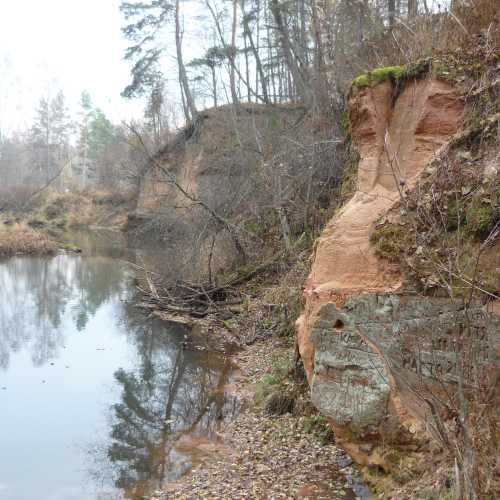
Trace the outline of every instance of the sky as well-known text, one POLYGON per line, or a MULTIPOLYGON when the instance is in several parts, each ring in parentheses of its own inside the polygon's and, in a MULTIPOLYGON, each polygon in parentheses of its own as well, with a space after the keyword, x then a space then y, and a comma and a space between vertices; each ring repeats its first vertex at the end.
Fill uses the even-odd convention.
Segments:
POLYGON ((128 101, 121 98, 120 93, 130 81, 130 64, 122 59, 127 42, 122 36, 120 29, 124 22, 119 9, 120 0, 0 0, 0 130, 4 133, 29 126, 40 97, 55 94, 60 88, 65 93, 68 105, 74 111, 82 91, 87 90, 91 95, 94 105, 102 109, 114 121, 141 116, 142 103, 138 101, 128 101))

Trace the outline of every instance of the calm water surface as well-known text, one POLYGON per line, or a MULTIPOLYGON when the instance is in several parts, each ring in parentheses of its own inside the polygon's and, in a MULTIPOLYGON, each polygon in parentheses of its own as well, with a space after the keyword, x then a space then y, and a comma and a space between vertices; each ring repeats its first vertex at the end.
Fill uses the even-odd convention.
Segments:
POLYGON ((213 436, 222 414, 230 413, 234 403, 222 391, 229 372, 228 363, 222 358, 202 352, 186 350, 182 344, 187 331, 147 318, 132 305, 133 284, 129 269, 120 258, 134 259, 114 238, 81 238, 77 243, 85 249, 82 255, 60 255, 50 258, 14 258, 0 262, 0 500, 82 500, 140 498, 147 492, 147 486, 157 487, 184 472, 191 465, 191 456, 175 447, 179 439, 186 431, 194 435, 213 436))

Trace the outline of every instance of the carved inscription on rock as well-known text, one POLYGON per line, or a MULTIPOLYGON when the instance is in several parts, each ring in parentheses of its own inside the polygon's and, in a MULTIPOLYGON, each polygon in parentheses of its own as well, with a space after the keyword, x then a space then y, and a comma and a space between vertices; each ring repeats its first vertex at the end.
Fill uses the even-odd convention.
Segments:
POLYGON ((408 370, 417 375, 437 379, 446 382, 455 382, 464 370, 472 369, 474 365, 491 365, 497 363, 499 326, 497 318, 491 316, 479 306, 466 309, 459 304, 453 304, 444 300, 428 300, 390 295, 367 295, 347 300, 345 312, 354 320, 356 330, 383 354, 392 371, 408 370))
POLYGON ((320 319, 313 328, 313 340, 315 347, 315 369, 311 389, 312 401, 322 413, 329 416, 339 425, 349 425, 363 432, 375 431, 385 414, 390 390, 385 376, 382 360, 353 328, 351 318, 338 310, 334 304, 326 304, 321 310, 320 319))
POLYGON ((339 425, 351 425, 366 433, 377 427, 385 416, 390 392, 390 380, 409 382, 413 379, 439 380, 448 383, 453 383, 461 376, 467 379, 469 371, 480 365, 495 366, 498 362, 498 333, 500 329, 498 318, 493 318, 480 307, 465 310, 454 304, 444 301, 434 301, 390 295, 363 295, 348 300, 343 309, 339 309, 332 303, 323 305, 313 329, 312 338, 315 347, 314 374, 311 386, 312 401, 324 414, 329 416, 339 425), (470 357, 466 359, 463 354, 465 346, 470 357))

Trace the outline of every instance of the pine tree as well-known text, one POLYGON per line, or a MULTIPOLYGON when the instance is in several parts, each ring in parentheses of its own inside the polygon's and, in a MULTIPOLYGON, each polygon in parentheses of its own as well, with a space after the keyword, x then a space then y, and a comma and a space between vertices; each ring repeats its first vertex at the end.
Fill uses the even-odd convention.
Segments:
POLYGON ((88 180, 89 172, 89 124, 93 114, 93 108, 90 94, 83 90, 80 100, 80 108, 79 115, 81 120, 79 125, 78 152, 81 162, 81 183, 83 188, 85 188, 88 180))
POLYGON ((153 141, 156 149, 160 146, 164 126, 163 113, 164 101, 165 83, 162 78, 160 78, 153 84, 149 95, 144 114, 147 122, 147 126, 153 136, 153 141))
POLYGON ((159 67, 160 59, 163 54, 163 49, 157 37, 171 20, 171 14, 173 13, 175 32, 176 57, 178 69, 178 75, 185 116, 188 121, 196 122, 198 118, 198 113, 189 83, 185 65, 183 61, 181 16, 180 9, 180 0, 175 0, 174 5, 166 0, 149 0, 148 2, 140 1, 131 2, 127 1, 122 1, 120 9, 127 21, 132 21, 122 29, 126 38, 134 44, 127 49, 125 58, 136 62, 132 70, 133 81, 122 93, 126 98, 144 94, 147 90, 152 88, 162 75, 159 67))
POLYGON ((65 103, 65 99, 62 91, 59 91, 53 99, 40 98, 40 99, 34 123, 30 131, 30 141, 33 167, 35 177, 38 181, 47 182, 60 171, 68 157, 69 151, 69 136, 71 132, 72 126, 65 103))
POLYGON ((89 148, 89 160, 91 161, 98 183, 105 185, 111 185, 116 181, 115 176, 115 166, 116 160, 110 153, 113 145, 117 143, 117 132, 114 126, 100 109, 96 108, 93 113, 92 118, 89 124, 88 140, 89 148))

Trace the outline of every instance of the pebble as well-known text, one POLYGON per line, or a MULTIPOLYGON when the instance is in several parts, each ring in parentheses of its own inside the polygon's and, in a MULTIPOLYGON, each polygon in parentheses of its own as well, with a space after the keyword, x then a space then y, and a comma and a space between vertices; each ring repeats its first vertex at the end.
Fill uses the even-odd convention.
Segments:
MULTIPOLYGON (((173 484, 167 485, 164 491, 156 492, 151 500, 172 499, 194 500, 203 498, 218 499, 274 499, 307 498, 338 500, 358 498, 348 485, 356 471, 347 466, 351 464, 342 450, 333 444, 322 444, 315 435, 306 433, 304 429, 304 417, 287 414, 283 416, 269 416, 250 402, 236 419, 226 425, 224 431, 227 452, 220 460, 207 459, 173 484)), ((277 349, 291 349, 273 345, 273 341, 254 343, 235 359, 242 373, 241 382, 236 384, 236 391, 246 395, 260 377, 271 370, 268 362, 277 349)))

